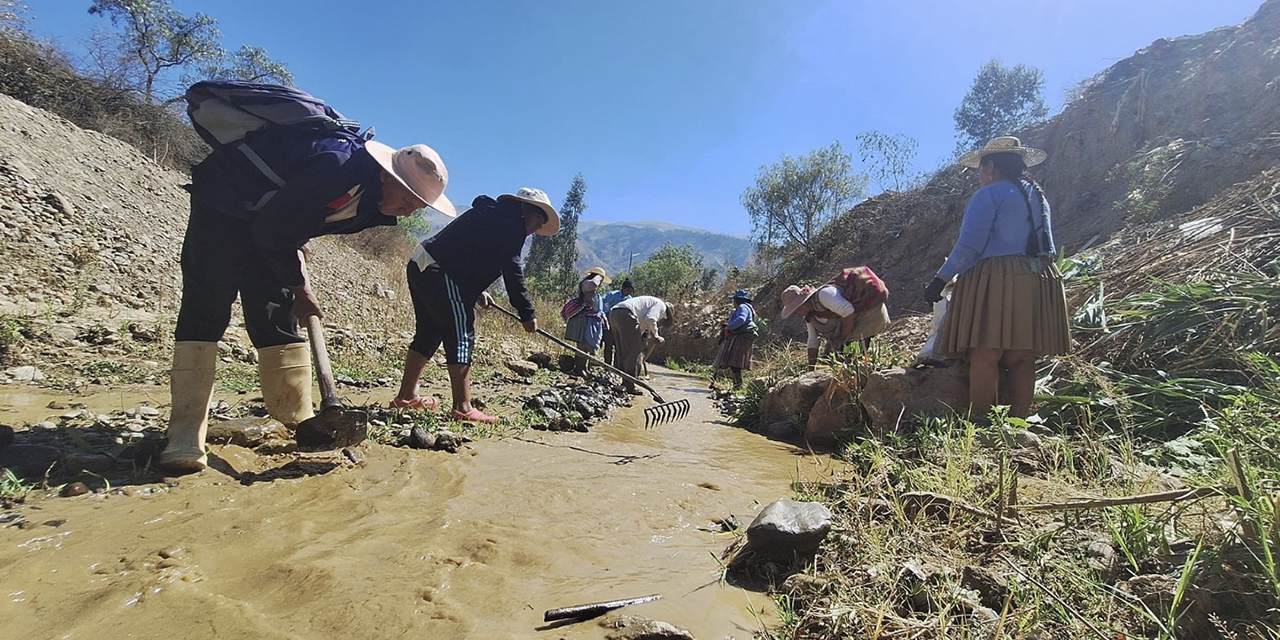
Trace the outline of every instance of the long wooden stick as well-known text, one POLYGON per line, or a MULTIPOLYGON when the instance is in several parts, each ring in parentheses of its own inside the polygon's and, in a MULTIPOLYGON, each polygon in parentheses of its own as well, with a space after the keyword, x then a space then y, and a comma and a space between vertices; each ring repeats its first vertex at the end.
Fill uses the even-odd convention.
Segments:
POLYGON ((1068 502, 1032 504, 1021 505, 1017 508, 1021 511, 1043 511, 1080 510, 1125 505, 1189 500, 1218 495, 1232 495, 1236 494, 1236 489, 1229 487, 1198 487, 1196 488, 1112 498, 1101 498, 1068 502))
POLYGON ((661 599, 661 594, 653 594, 647 596, 636 598, 610 601, 579 605, 549 610, 544 613, 544 622, 549 622, 557 620, 594 617, 615 609, 661 599))

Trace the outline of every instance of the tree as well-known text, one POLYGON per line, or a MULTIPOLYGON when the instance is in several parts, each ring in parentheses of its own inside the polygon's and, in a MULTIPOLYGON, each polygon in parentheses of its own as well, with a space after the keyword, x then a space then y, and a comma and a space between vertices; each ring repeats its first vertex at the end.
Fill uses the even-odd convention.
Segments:
POLYGON ((562 285, 566 287, 576 284, 578 275, 576 265, 578 257, 577 241, 578 237, 578 224, 581 216, 587 207, 585 199, 586 184, 580 172, 574 178, 560 209, 561 227, 557 235, 559 247, 557 253, 559 273, 562 285))
POLYGON ((255 46, 243 45, 234 53, 223 55, 200 68, 201 78, 277 84, 293 86, 293 76, 284 63, 271 59, 265 48, 255 46))
POLYGON ((909 172, 918 145, 916 139, 900 134, 890 136, 878 131, 866 131, 856 137, 859 143, 860 156, 863 163, 869 166, 871 175, 875 178, 877 185, 882 191, 891 186, 896 191, 900 191, 912 182, 909 172))
POLYGON ((676 247, 667 243, 642 263, 636 266, 627 274, 632 280, 638 293, 673 300, 685 297, 697 290, 704 273, 702 256, 696 253, 691 245, 676 247))
POLYGON ((829 146, 816 150, 806 156, 794 158, 783 155, 780 161, 771 166, 762 166, 755 185, 742 193, 741 202, 752 219, 752 238, 757 244, 759 252, 766 255, 789 246, 807 251, 814 236, 831 220, 848 209, 853 203, 864 195, 868 179, 866 175, 852 173, 851 157, 844 152, 838 141, 829 146))
POLYGON ((559 211, 561 223, 560 231, 554 236, 534 235, 526 261, 526 273, 532 277, 534 289, 542 294, 569 290, 577 281, 577 230, 580 217, 587 207, 585 199, 586 184, 581 174, 576 174, 559 211))
POLYGON ((88 12, 109 18, 113 24, 122 29, 125 49, 121 54, 142 69, 140 91, 147 102, 155 102, 156 85, 161 76, 168 71, 220 58, 224 54, 219 44, 220 33, 214 18, 199 13, 189 17, 174 9, 168 0, 94 0, 88 12))
POLYGON ((957 152, 963 153, 983 145, 992 138, 1010 134, 1046 116, 1048 112, 1041 95, 1044 83, 1042 70, 1018 64, 1010 69, 993 59, 980 68, 969 91, 954 115, 958 135, 957 152))

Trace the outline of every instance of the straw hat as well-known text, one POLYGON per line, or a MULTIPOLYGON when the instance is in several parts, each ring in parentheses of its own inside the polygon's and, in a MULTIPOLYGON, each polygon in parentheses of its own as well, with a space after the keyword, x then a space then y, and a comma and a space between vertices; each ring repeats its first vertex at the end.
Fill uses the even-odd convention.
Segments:
POLYGON ((419 199, 422 203, 450 217, 457 216, 457 210, 444 194, 448 181, 448 172, 442 159, 436 151, 424 144, 418 144, 395 150, 388 146, 376 141, 370 140, 365 143, 365 149, 379 165, 419 199))
POLYGON ((1013 153, 1021 156, 1027 168, 1041 163, 1047 158, 1047 154, 1042 150, 1023 146, 1020 140, 1013 136, 1003 136, 995 138, 989 142, 983 148, 964 154, 959 161, 964 167, 976 168, 980 165, 982 158, 988 155, 999 153, 1013 153))
POLYGON ((740 299, 749 302, 753 301, 748 291, 744 289, 739 289, 729 296, 728 295, 729 299, 734 300, 738 300, 740 299))
POLYGON ((613 281, 607 275, 604 269, 600 267, 594 267, 585 272, 584 278, 595 275, 601 276, 603 284, 608 285, 613 281))
POLYGON ((818 289, 811 286, 802 286, 793 285, 788 287, 782 292, 781 296, 784 306, 782 310, 782 317, 787 318, 794 314, 796 310, 811 298, 818 289))
POLYGON ((560 219, 556 209, 552 206, 549 198, 546 193, 539 189, 523 187, 514 194, 502 194, 496 199, 500 201, 507 199, 532 204, 543 210, 548 216, 547 222, 536 231, 537 235, 550 236, 554 235, 560 230, 560 219))

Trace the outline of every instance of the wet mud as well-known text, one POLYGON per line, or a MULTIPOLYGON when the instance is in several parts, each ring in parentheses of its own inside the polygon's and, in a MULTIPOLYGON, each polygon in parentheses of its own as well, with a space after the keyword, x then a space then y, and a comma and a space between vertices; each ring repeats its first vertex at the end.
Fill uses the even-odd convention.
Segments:
MULTIPOLYGON (((731 515, 746 523, 768 502, 791 495, 791 481, 828 475, 830 460, 723 424, 698 379, 652 367, 653 383, 663 394, 692 401, 689 417, 644 430, 646 397, 585 433, 532 432, 472 443, 458 455, 364 444, 358 466, 316 453, 293 459, 265 458, 233 445, 214 447, 214 468, 164 484, 132 486, 116 491, 42 500, 18 507, 27 527, 0 526, 0 616, 8 638, 400 638, 601 638, 605 632, 591 621, 557 627, 541 622, 545 609, 659 593, 663 599, 622 610, 686 627, 699 639, 746 638, 775 615, 769 598, 720 582, 719 554, 734 539, 711 523, 731 515)), ((48 400, 26 391, 28 398, 0 397, 0 421, 37 420, 48 400)), ((83 400, 94 411, 136 405, 140 398, 103 395, 83 400)))

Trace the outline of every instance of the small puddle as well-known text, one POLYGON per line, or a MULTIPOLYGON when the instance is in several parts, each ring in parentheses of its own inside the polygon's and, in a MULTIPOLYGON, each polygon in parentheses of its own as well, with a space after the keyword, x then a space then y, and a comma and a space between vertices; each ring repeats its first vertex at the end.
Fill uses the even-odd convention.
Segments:
MULTIPOLYGON (((709 531, 712 519, 735 515, 745 525, 768 502, 790 496, 793 479, 827 476, 830 460, 721 423, 697 379, 654 367, 652 384, 668 399, 690 398, 693 410, 686 418, 644 430, 642 410, 652 402, 647 396, 588 433, 525 432, 517 437, 479 441, 459 455, 367 445, 364 466, 244 485, 215 469, 182 479, 169 491, 45 500, 25 509, 30 528, 0 528, 0 616, 10 637, 127 637, 378 638, 600 638, 604 634, 593 621, 546 629, 541 616, 546 609, 659 593, 663 599, 621 610, 682 626, 701 639, 746 638, 775 615, 770 598, 720 583, 718 556, 734 537, 709 531)), ((0 390, 0 413, 5 421, 44 419, 49 400, 84 402, 96 412, 167 402, 167 390, 73 396, 0 390)), ((245 471, 265 461, 244 448, 214 447, 226 470, 245 471)))

